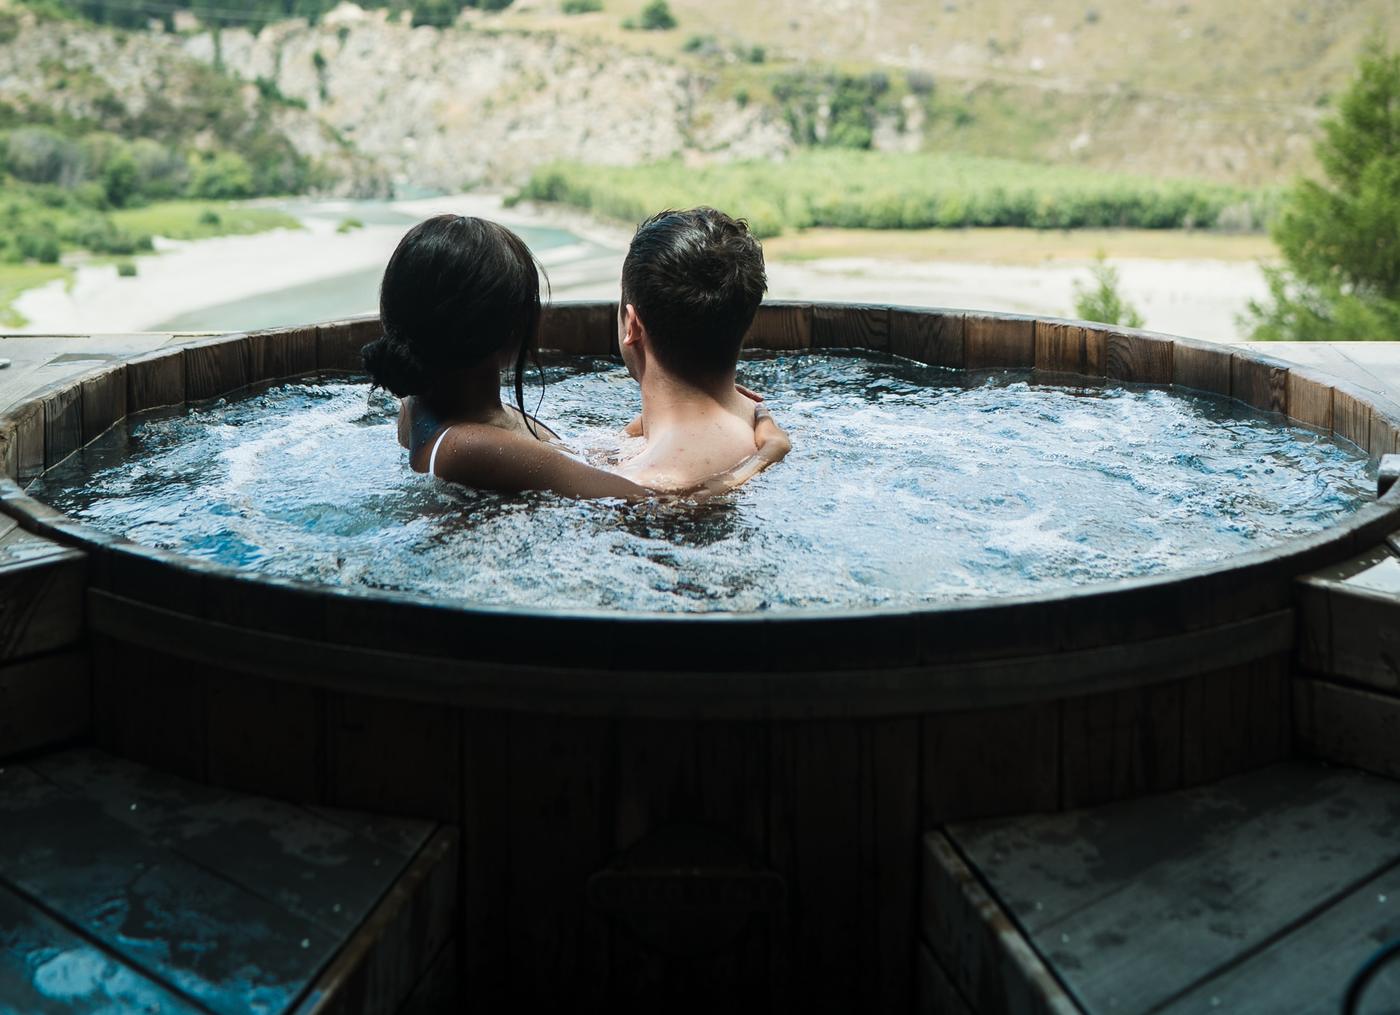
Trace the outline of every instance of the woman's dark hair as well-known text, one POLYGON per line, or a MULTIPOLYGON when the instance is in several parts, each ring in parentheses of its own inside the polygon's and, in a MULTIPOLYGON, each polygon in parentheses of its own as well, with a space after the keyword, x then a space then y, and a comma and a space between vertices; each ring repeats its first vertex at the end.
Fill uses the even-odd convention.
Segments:
POLYGON ((385 269, 380 292, 380 321, 384 336, 362 347, 363 363, 373 383, 400 397, 430 393, 441 372, 473 366, 507 348, 518 347, 514 375, 516 402, 523 413, 524 365, 534 353, 541 319, 540 268, 528 247, 514 232, 491 221, 445 214, 419 223, 403 237, 385 269))

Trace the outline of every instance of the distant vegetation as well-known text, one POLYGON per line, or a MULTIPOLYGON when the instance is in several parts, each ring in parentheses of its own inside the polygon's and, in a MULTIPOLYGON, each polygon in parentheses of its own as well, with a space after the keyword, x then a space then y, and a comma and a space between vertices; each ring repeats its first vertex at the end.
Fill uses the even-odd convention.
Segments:
POLYGON ((563 0, 561 7, 562 12, 567 15, 571 15, 601 12, 603 8, 602 0, 563 0))
POLYGON ((1076 319, 1137 328, 1143 327, 1144 320, 1138 310, 1125 300, 1120 291, 1120 278, 1118 270, 1107 263, 1105 256, 1100 252, 1091 271, 1092 280, 1090 284, 1074 283, 1074 306, 1076 319))
POLYGON ((637 18, 626 18, 622 23, 623 29, 651 31, 666 31, 676 28, 678 23, 666 0, 650 0, 637 18))
POLYGON ((670 162, 627 168, 558 164, 538 170, 514 198, 563 203, 614 219, 637 221, 661 208, 711 204, 747 218, 761 237, 809 227, 912 229, 936 227, 1011 226, 1050 229, 1125 227, 1154 229, 1215 228, 1223 222, 1262 225, 1269 208, 1271 196, 1209 182, 1161 180, 971 156, 808 150, 782 163, 752 162, 696 167, 670 162))
MULTIPOLYGON (((101 24, 130 29, 146 28, 153 20, 172 26, 176 9, 188 9, 205 24, 217 26, 242 26, 257 29, 269 23, 291 17, 304 17, 314 21, 335 7, 340 0, 187 0, 177 4, 156 0, 23 0, 31 7, 43 13, 76 16, 101 24)), ((393 10, 411 12, 413 25, 451 25, 464 8, 498 10, 509 6, 512 0, 395 0, 377 5, 367 0, 366 6, 383 6, 393 10)))
POLYGON ((1266 271, 1271 299, 1250 304, 1255 339, 1325 341, 1393 340, 1400 336, 1400 52, 1389 54, 1377 45, 1361 59, 1355 80, 1337 104, 1335 115, 1324 124, 1324 136, 1315 149, 1325 180, 1302 180, 1288 193, 1272 234, 1286 266, 1266 271))

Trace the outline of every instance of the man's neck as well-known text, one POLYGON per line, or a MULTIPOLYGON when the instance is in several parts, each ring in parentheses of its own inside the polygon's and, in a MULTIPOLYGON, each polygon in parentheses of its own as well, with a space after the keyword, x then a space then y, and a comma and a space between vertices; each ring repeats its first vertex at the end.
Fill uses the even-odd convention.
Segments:
POLYGON ((648 437, 653 439, 668 429, 686 425, 713 414, 730 411, 736 395, 734 371, 711 382, 696 384, 683 380, 654 367, 648 371, 641 384, 643 424, 648 437))

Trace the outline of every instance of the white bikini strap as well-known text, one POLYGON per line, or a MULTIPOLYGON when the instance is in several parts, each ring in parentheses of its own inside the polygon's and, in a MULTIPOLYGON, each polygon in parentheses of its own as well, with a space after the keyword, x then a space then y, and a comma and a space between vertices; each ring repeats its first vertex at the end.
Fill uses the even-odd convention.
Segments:
POLYGON ((440 434, 433 445, 430 455, 428 474, 431 476, 436 476, 436 460, 439 449, 450 428, 445 428, 440 434))

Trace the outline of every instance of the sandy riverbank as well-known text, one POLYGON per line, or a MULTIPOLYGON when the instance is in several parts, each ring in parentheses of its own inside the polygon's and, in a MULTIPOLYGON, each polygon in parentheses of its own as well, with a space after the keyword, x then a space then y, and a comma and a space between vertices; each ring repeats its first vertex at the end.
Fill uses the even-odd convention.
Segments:
MULTIPOLYGON (((140 258, 136 278, 119 278, 112 266, 80 266, 72 284, 54 283, 23 294, 14 304, 30 323, 25 331, 32 334, 140 332, 194 311, 383 266, 406 227, 376 224, 342 235, 334 230, 339 217, 353 211, 349 205, 327 204, 303 218, 305 229, 183 243, 163 243, 159 255, 140 258)), ((1086 280, 1089 261, 1055 260, 1040 264, 993 264, 957 260, 859 257, 770 263, 770 298, 836 300, 932 305, 1062 316, 1072 315, 1074 282, 1086 280)), ((1114 260, 1121 272, 1123 294, 1145 314, 1148 328, 1220 341, 1244 339, 1235 321, 1250 300, 1266 293, 1258 265, 1240 260, 1170 260, 1144 259, 1114 260)), ((528 207, 505 209, 499 196, 474 194, 399 202, 393 207, 415 218, 443 212, 482 215, 510 223, 568 230, 586 242, 548 251, 545 258, 555 299, 614 298, 628 231, 575 214, 528 207)), ((375 293, 367 290, 360 305, 345 308, 346 314, 372 309, 375 293)))

